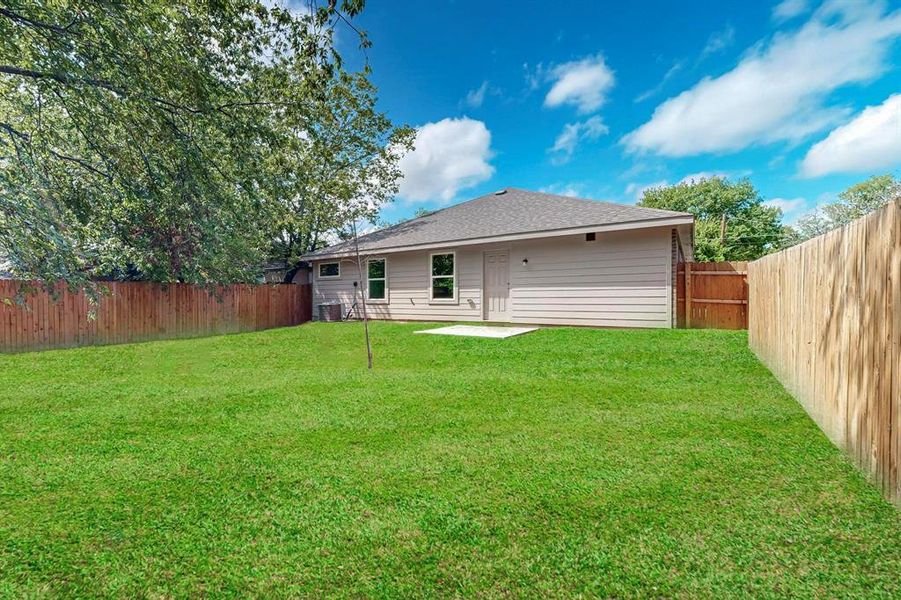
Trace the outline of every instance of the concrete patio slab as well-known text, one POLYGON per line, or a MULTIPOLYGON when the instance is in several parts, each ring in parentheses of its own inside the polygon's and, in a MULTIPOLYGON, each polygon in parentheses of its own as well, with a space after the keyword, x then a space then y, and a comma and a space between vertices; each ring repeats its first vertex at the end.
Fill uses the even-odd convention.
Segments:
POLYGON ((432 329, 416 331, 415 333, 422 334, 429 334, 478 337, 501 339, 525 334, 540 329, 537 327, 516 327, 494 326, 484 326, 455 325, 432 329))

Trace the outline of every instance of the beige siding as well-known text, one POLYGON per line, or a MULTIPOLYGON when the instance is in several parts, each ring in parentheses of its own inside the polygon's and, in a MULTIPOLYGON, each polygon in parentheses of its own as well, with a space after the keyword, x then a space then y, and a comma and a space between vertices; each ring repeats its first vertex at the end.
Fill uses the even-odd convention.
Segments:
POLYGON ((598 234, 594 242, 586 242, 583 236, 571 236, 514 244, 511 251, 511 292, 513 311, 513 322, 621 327, 669 327, 671 322, 670 299, 671 240, 669 228, 650 229, 598 234), (528 265, 522 266, 522 258, 528 258, 528 265))
MULTIPOLYGON (((445 320, 476 321, 481 320, 481 304, 482 248, 449 249, 445 251, 456 251, 456 271, 458 294, 456 303, 433 303, 429 301, 429 252, 422 251, 385 254, 387 270, 388 302, 376 302, 366 303, 369 317, 376 318, 402 320, 445 320)), ((353 281, 359 280, 359 271, 355 260, 343 259, 340 279, 316 279, 314 283, 314 319, 316 315, 316 305, 324 301, 338 299, 343 303, 345 312, 352 303, 353 281)), ((314 271, 314 279, 318 273, 318 267, 314 271)), ((366 267, 364 258, 364 284, 366 267)))
MULTIPOLYGON (((560 324, 619 327, 670 327, 672 322, 671 231, 669 227, 598 234, 596 241, 586 242, 583 235, 557 237, 495 245, 456 248, 458 300, 454 305, 429 303, 429 251, 386 253, 388 276, 388 302, 367 304, 370 317, 407 320, 444 320, 477 321, 483 319, 481 300, 483 252, 487 250, 509 250, 510 273, 511 321, 517 323, 560 324)), ((359 279, 356 262, 344 259, 340 279, 319 279, 314 268, 314 305, 324 301, 338 299, 348 308, 352 300, 352 282, 359 279)))

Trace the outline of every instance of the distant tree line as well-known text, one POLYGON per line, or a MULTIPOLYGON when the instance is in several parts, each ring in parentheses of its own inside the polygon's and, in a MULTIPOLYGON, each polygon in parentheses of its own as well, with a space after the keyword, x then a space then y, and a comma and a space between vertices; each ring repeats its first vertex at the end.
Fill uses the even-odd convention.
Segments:
POLYGON ((890 174, 871 177, 863 182, 851 186, 839 194, 835 201, 823 205, 798 219, 792 230, 795 237, 792 241, 803 241, 822 234, 847 224, 867 214, 884 206, 894 199, 901 197, 901 181, 890 174))
POLYGON ((753 260, 767 254, 796 244, 849 223, 885 205, 893 199, 901 196, 901 182, 890 174, 872 177, 841 192, 835 201, 819 207, 798 219, 793 226, 784 225, 780 208, 768 205, 747 177, 731 183, 726 177, 702 178, 670 186, 647 189, 638 204, 647 207, 689 212, 695 216, 694 256, 697 261, 753 260))

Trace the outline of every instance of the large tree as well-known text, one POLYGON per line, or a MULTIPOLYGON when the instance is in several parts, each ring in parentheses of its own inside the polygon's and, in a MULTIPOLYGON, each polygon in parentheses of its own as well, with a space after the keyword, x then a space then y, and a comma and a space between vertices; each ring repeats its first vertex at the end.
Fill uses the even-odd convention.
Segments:
MULTIPOLYGON (((330 1, 296 13, 259 0, 110 2, 105 0, 76 0, 42 3, 6 0, 0 8, 0 255, 6 254, 16 275, 51 282, 62 279, 77 284, 105 276, 205 283, 254 280, 271 245, 273 224, 284 218, 286 186, 320 185, 322 172, 302 169, 315 143, 315 123, 322 123, 323 106, 338 107, 337 84, 357 92, 366 89, 365 77, 351 85, 341 73, 341 60, 331 44, 335 27, 360 11, 363 0, 330 1)), ((349 201, 365 190, 358 187, 337 199, 349 201)))
POLYGON ((797 242, 812 238, 847 224, 887 204, 892 200, 901 197, 901 181, 889 174, 870 177, 864 181, 851 186, 839 194, 837 200, 827 204, 799 218, 795 227, 797 242))
POLYGON ((748 179, 731 182, 721 176, 688 181, 672 186, 647 189, 638 204, 646 207, 688 212, 694 215, 696 219, 694 253, 696 261, 752 260, 781 247, 785 236, 781 222, 781 210, 763 204, 761 196, 748 179))
POLYGON ((298 122, 288 125, 302 150, 284 155, 280 159, 292 161, 292 176, 281 181, 279 193, 285 209, 276 221, 270 258, 285 266, 285 281, 290 282, 302 265, 301 256, 346 233, 351 224, 361 220, 375 222, 380 207, 396 194, 401 176, 399 160, 412 146, 415 131, 408 127, 394 127, 385 114, 377 111, 375 90, 364 72, 351 74, 340 72, 329 83, 324 97, 313 104, 313 109, 298 122))

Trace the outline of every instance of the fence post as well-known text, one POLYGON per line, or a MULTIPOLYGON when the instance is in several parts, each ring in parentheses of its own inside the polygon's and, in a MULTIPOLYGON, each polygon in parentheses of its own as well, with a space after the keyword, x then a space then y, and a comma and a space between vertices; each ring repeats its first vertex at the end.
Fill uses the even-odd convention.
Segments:
POLYGON ((685 263, 685 304, 684 308, 685 312, 685 317, 684 321, 686 330, 691 328, 691 313, 692 291, 692 287, 691 262, 687 261, 685 263))

